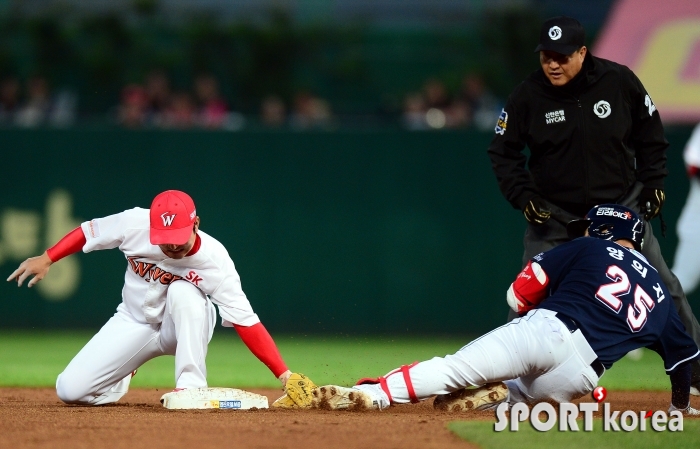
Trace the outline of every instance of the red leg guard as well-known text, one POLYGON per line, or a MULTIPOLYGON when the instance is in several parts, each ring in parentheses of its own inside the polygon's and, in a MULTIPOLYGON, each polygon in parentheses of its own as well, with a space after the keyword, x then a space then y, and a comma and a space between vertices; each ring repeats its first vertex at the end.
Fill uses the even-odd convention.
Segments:
POLYGON ((393 403, 393 399, 388 387, 386 379, 390 376, 399 372, 403 374, 404 381, 406 385, 409 396, 412 403, 417 403, 419 400, 416 395, 409 373, 409 369, 418 364, 420 362, 416 361, 410 365, 403 365, 399 368, 392 371, 386 375, 375 378, 363 378, 357 381, 355 385, 370 384, 379 384, 388 397, 390 403, 393 403))
POLYGON ((393 398, 388 387, 385 377, 380 377, 379 379, 381 388, 386 394, 389 400, 389 404, 393 403, 393 398))
POLYGON ((379 384, 382 389, 388 397, 390 403, 392 403, 393 399, 390 393, 389 389, 387 385, 385 375, 377 378, 363 378, 357 381, 355 385, 372 384, 379 384))
POLYGON ((401 371, 403 375, 407 388, 409 396, 411 403, 415 403, 420 402, 416 395, 410 376, 409 369, 414 366, 420 362, 415 362, 410 365, 405 365, 401 366, 401 371))

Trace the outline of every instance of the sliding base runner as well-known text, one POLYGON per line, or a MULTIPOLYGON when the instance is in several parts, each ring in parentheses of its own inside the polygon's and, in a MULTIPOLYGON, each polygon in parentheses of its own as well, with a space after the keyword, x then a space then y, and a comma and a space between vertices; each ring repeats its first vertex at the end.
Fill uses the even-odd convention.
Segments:
POLYGON ((268 401, 267 397, 250 392, 242 390, 230 388, 194 388, 190 389, 185 389, 164 394, 160 401, 166 409, 249 409, 256 408, 259 409, 268 409, 268 401))

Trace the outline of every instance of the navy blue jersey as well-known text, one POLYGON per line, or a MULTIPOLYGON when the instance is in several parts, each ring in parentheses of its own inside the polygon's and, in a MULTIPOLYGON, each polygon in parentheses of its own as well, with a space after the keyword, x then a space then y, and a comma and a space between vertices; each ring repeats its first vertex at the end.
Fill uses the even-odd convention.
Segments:
POLYGON ((686 332, 674 306, 672 298, 657 272, 640 253, 609 241, 588 237, 582 237, 535 256, 532 260, 540 265, 549 278, 549 296, 540 303, 538 307, 558 312, 574 320, 604 366, 608 368, 628 352, 639 347, 648 347, 658 352, 664 360, 666 370, 670 372, 680 363, 696 358, 700 353, 696 344, 686 332))

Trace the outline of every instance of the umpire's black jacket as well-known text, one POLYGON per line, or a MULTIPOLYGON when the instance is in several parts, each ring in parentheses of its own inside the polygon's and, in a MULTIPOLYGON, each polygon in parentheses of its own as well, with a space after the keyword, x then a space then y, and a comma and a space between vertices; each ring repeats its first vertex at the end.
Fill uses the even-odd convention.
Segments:
POLYGON ((501 191, 513 207, 523 210, 530 199, 537 195, 578 216, 582 216, 596 204, 614 202, 625 195, 636 181, 640 181, 648 188, 663 188, 663 180, 666 175, 666 150, 668 146, 658 112, 640 81, 628 67, 610 61, 594 57, 589 52, 585 57, 581 72, 564 86, 556 87, 551 84, 541 69, 532 74, 513 91, 499 119, 494 137, 488 151, 501 191), (526 170, 526 156, 523 152, 525 145, 530 149, 530 156, 526 170))

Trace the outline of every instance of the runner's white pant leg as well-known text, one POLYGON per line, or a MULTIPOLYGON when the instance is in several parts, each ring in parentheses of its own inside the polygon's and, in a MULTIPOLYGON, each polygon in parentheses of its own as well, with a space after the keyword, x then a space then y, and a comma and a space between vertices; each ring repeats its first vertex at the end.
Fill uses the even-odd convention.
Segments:
POLYGON ((210 300, 198 288, 186 281, 176 281, 168 286, 168 290, 164 317, 158 342, 164 353, 175 355, 175 376, 177 388, 192 388, 207 387, 206 356, 209 342, 212 338, 216 320, 216 311, 210 300))
POLYGON ((158 326, 136 322, 121 305, 117 312, 80 351, 57 378, 56 385, 57 396, 64 402, 73 404, 100 405, 115 402, 126 393, 133 371, 147 361, 163 354, 156 342, 158 335, 158 326))
MULTIPOLYGON (((418 364, 409 370, 411 380, 417 399, 422 400, 435 395, 446 394, 468 386, 475 386, 497 381, 503 381, 529 375, 538 375, 554 371, 573 357, 578 357, 567 328, 556 317, 554 312, 538 309, 490 332, 466 345, 456 353, 443 358, 437 357, 418 364)), ((539 384, 523 386, 525 394, 520 390, 515 392, 515 396, 538 396, 545 393, 567 390, 581 391, 589 387, 581 378, 575 380, 575 375, 586 368, 593 372, 589 365, 594 359, 594 354, 586 354, 590 359, 587 364, 583 361, 578 364, 571 362, 564 377, 551 376, 551 389, 543 392, 539 384)), ((405 403, 410 401, 408 390, 402 371, 391 373, 385 378, 394 403, 405 403)))
POLYGON ((543 372, 538 370, 522 376, 516 379, 504 381, 509 390, 509 403, 524 402, 533 403, 545 400, 553 400, 557 402, 569 402, 592 392, 597 385, 599 379, 595 371, 589 364, 597 357, 579 329, 573 334, 562 324, 562 342, 558 346, 562 349, 557 357, 558 361, 549 368, 544 368, 543 372))
POLYGON ((677 230, 679 240, 674 259, 672 271, 678 278, 685 293, 688 294, 696 289, 700 280, 700 180, 693 178, 690 181, 690 189, 689 194, 678 221, 677 230))

